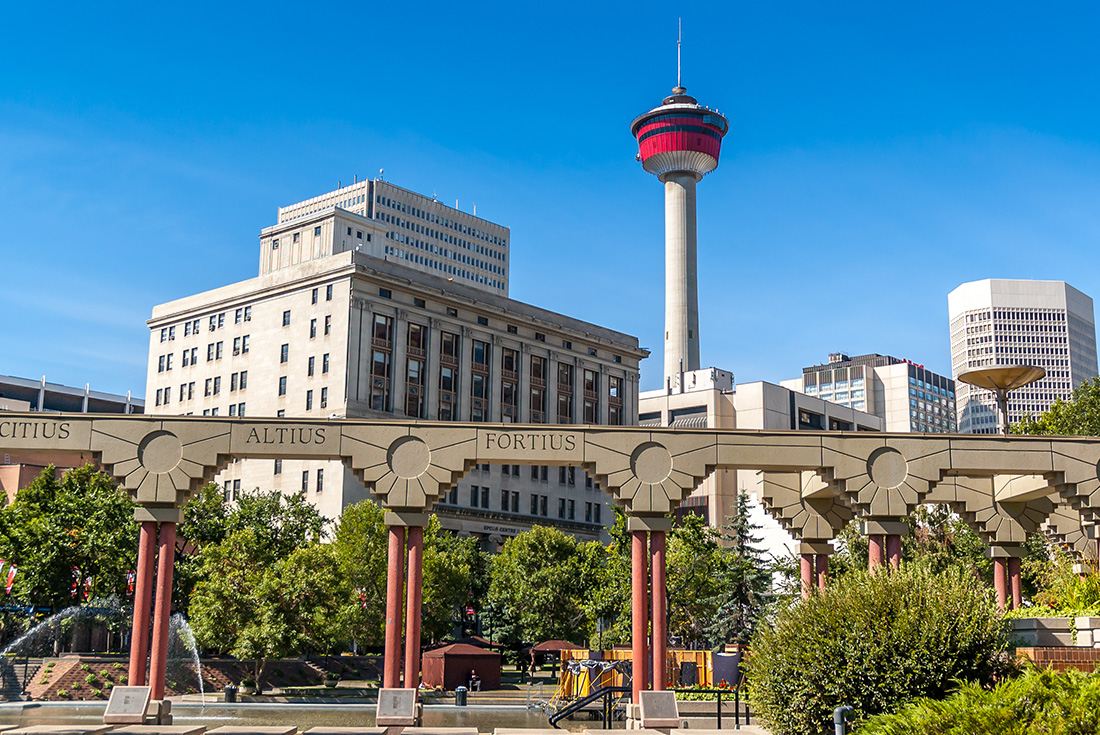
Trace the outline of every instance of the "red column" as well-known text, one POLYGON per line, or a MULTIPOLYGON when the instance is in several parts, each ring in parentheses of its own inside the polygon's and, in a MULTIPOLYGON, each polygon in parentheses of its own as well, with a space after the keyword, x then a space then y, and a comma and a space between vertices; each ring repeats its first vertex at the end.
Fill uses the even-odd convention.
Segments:
POLYGON ((134 605, 128 680, 131 686, 144 686, 146 681, 146 670, 148 659, 150 613, 154 581, 153 577, 155 568, 157 524, 153 521, 141 522, 134 594, 134 605))
POLYGON ((640 703, 640 692, 647 689, 648 665, 647 637, 648 633, 648 594, 647 533, 643 531, 632 531, 632 691, 634 704, 640 703))
POLYGON ((653 642, 652 646, 653 666, 653 690, 662 690, 666 689, 667 667, 667 597, 666 568, 666 532, 653 530, 650 534, 652 589, 653 642))
POLYGON ((156 701, 164 698, 169 630, 171 598, 176 536, 176 524, 172 522, 161 522, 159 532, 156 596, 152 637, 150 671, 151 698, 156 701))
POLYGON ((801 594, 802 599, 808 599, 813 586, 814 572, 814 555, 810 553, 801 553, 800 558, 801 594))
POLYGON ((1006 605, 1007 594, 1006 585, 1006 558, 994 558, 994 583, 996 594, 998 608, 1003 610, 1006 605))
POLYGON ((886 547, 886 553, 890 566, 894 569, 898 569, 900 565, 902 550, 901 535, 891 534, 885 537, 886 547))
POLYGON ((873 572, 880 566, 884 564, 885 559, 884 548, 884 536, 877 534, 872 534, 868 536, 869 544, 869 569, 873 572))
POLYGON ((1022 603, 1022 593, 1021 560, 1019 557, 1010 557, 1007 562, 1007 571, 1009 579, 1009 586, 1011 594, 1012 609, 1017 609, 1021 607, 1022 603))
POLYGON ((827 585, 829 562, 829 558, 827 554, 816 554, 816 566, 817 586, 823 591, 827 585))
POLYGON ((405 527, 395 525, 389 527, 387 586, 383 683, 383 688, 397 688, 400 684, 401 665, 402 591, 404 576, 404 565, 405 527))
POLYGON ((420 681, 420 658, 423 538, 423 528, 418 526, 409 526, 408 531, 408 552, 406 627, 404 681, 405 688, 418 688, 420 681))

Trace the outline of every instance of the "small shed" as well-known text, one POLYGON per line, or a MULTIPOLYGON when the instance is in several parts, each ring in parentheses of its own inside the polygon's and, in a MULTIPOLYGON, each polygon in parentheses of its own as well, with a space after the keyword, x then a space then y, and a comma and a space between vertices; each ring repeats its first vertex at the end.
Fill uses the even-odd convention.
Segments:
POLYGON ((472 671, 476 673, 481 682, 480 686, 482 690, 495 690, 500 688, 501 676, 501 657, 499 653, 467 644, 458 643, 425 652, 422 658, 422 680, 424 685, 431 687, 441 687, 446 690, 453 690, 458 686, 468 686, 472 671))

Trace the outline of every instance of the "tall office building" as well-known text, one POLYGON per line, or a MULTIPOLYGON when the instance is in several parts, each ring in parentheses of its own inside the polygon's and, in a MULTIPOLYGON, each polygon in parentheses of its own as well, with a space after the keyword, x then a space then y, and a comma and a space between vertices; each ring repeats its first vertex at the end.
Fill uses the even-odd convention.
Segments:
POLYGON ((277 223, 261 231, 260 275, 345 251, 363 252, 385 260, 397 260, 409 268, 492 293, 508 296, 508 282, 510 232, 507 228, 443 204, 434 197, 427 197, 378 179, 373 181, 362 181, 310 199, 278 209, 277 223))
MULTIPOLYGON (((1061 281, 985 279, 960 285, 948 295, 953 378, 971 369, 999 365, 1027 364, 1045 368, 1046 378, 1009 394, 1008 422, 1017 422, 1026 415, 1036 416, 1046 410, 1059 398, 1067 399, 1081 383, 1097 375, 1097 353, 1093 303, 1090 297, 1061 281)), ((993 393, 959 382, 957 390, 958 429, 962 433, 997 433, 997 411, 993 393)))
MULTIPOLYGON (((392 224, 344 209, 366 204, 347 194, 323 207, 301 205, 304 211, 278 226, 278 239, 301 247, 296 260, 265 269, 276 236, 269 227, 261 238, 261 276, 153 307, 147 391, 149 413, 289 417, 414 418, 445 421, 628 425, 637 422, 638 362, 648 354, 634 337, 513 300, 437 268, 410 267, 410 261, 385 257, 387 252, 346 246, 344 242, 387 243, 392 224), (307 241, 319 229, 317 249, 307 241)), ((482 537, 486 550, 535 524, 553 524, 585 540, 599 538, 613 519, 607 496, 577 467, 483 466, 466 475, 436 508, 443 527, 482 537)), ((294 460, 246 460, 231 465, 217 477, 229 496, 246 488, 304 493, 328 518, 337 518, 345 506, 368 497, 364 487, 338 462, 294 460)), ((444 222, 458 222, 460 214, 443 207, 433 210, 444 222)), ((387 207, 389 189, 376 185, 368 189, 387 207)), ((489 233, 495 225, 485 223, 477 231, 489 233)))
POLYGON ((803 368, 803 378, 781 384, 809 395, 875 415, 883 419, 885 432, 955 433, 956 429, 955 412, 955 381, 926 369, 923 365, 893 357, 875 354, 850 357, 842 353, 830 354, 828 363, 803 368))

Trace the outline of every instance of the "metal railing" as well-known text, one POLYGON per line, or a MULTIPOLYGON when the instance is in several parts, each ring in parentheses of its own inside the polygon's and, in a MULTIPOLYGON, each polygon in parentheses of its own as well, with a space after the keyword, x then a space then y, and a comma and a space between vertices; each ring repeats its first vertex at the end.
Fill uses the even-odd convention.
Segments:
POLYGON ((605 729, 610 729, 614 713, 614 701, 622 694, 631 692, 631 688, 623 686, 603 686, 588 695, 572 701, 555 712, 549 718, 549 724, 555 728, 559 728, 558 722, 584 709, 589 705, 601 699, 601 718, 605 729))
MULTIPOLYGON (((722 705, 724 696, 728 699, 731 694, 734 702, 735 729, 740 729, 741 723, 741 711, 740 688, 739 686, 734 689, 713 689, 683 688, 670 690, 678 693, 711 694, 716 694, 717 706, 715 714, 717 720, 716 729, 722 729, 722 705)), ((745 701, 745 725, 750 724, 749 702, 745 701)), ((708 712, 702 716, 711 716, 708 712)))

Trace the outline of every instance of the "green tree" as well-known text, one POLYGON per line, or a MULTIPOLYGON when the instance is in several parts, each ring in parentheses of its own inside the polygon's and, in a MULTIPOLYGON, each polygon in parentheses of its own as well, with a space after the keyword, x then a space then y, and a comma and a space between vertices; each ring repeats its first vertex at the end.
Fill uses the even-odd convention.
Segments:
POLYGON ((1077 435, 1100 436, 1100 376, 1084 382, 1074 390, 1070 400, 1057 399, 1051 407, 1037 418, 1026 416, 1019 422, 1011 427, 1012 432, 1019 435, 1077 435))
POLYGON ((764 559, 763 553, 757 546, 763 539, 757 534, 761 527, 750 521, 748 493, 741 491, 738 496, 736 514, 728 519, 721 535, 728 559, 724 566, 725 578, 721 580, 713 611, 704 628, 708 646, 715 648, 725 643, 747 644, 755 631, 758 621, 771 600, 772 565, 764 559))
POLYGON ((0 510, 0 556, 18 567, 13 593, 21 604, 63 608, 80 601, 71 592, 77 569, 81 581, 91 578, 89 593, 92 597, 126 597, 127 575, 136 565, 138 525, 133 519, 134 504, 110 477, 89 465, 68 471, 58 480, 54 466, 46 467, 30 485, 18 492, 14 502, 0 510))
POLYGON ((586 633, 587 616, 583 604, 584 591, 582 559, 575 539, 556 528, 537 526, 506 541, 502 550, 492 561, 492 577, 489 597, 501 616, 501 631, 507 631, 512 644, 531 643, 549 639, 562 639, 577 642, 578 634, 586 633))
POLYGON ((273 559, 270 546, 254 529, 246 528, 233 532, 221 542, 203 549, 203 575, 195 588, 191 608, 191 624, 197 638, 205 645, 216 647, 238 658, 254 660, 254 679, 261 687, 264 668, 268 660, 294 655, 310 650, 329 652, 346 639, 347 626, 344 618, 351 592, 335 550, 330 545, 316 543, 298 547, 281 559, 273 559))

